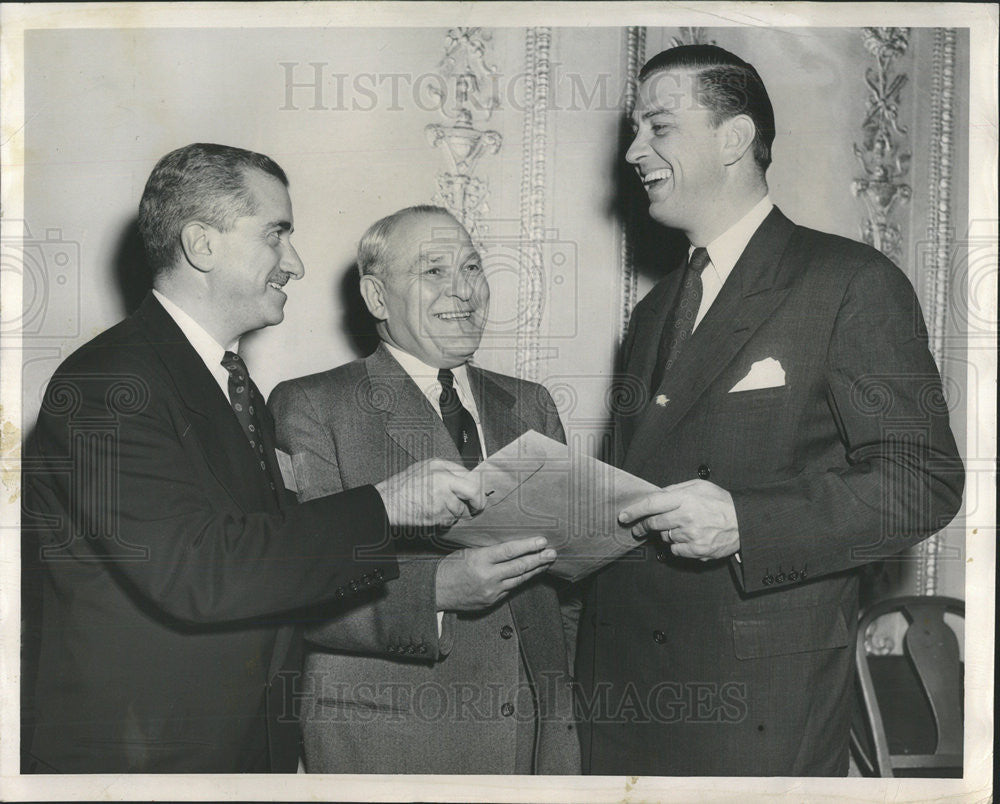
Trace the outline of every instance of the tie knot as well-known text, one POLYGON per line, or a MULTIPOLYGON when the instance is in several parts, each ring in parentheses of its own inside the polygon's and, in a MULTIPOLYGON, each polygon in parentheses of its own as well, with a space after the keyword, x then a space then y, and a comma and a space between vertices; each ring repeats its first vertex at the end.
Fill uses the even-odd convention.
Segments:
POLYGON ((711 260, 705 247, 696 247, 691 254, 689 260, 689 268, 693 271, 700 275, 711 260))
POLYGON ((440 369, 438 373, 438 381, 441 385, 443 389, 450 391, 454 388, 454 375, 451 369, 440 369))
POLYGON ((221 362, 222 366, 232 375, 238 372, 246 376, 247 371, 245 363, 239 355, 230 351, 226 351, 221 362))

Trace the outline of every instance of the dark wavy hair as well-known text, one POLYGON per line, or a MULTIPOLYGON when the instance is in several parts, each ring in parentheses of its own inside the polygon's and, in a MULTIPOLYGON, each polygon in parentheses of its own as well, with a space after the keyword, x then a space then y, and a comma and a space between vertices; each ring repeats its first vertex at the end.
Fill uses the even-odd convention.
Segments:
POLYGON ((763 172, 770 165, 772 146, 775 135, 775 125, 773 108, 762 79, 754 67, 725 49, 712 45, 684 45, 665 50, 648 60, 639 72, 638 81, 644 81, 657 73, 670 70, 683 70, 695 73, 697 80, 697 98, 699 103, 713 112, 712 125, 716 126, 737 115, 744 114, 750 117, 757 129, 753 144, 754 159, 763 172))

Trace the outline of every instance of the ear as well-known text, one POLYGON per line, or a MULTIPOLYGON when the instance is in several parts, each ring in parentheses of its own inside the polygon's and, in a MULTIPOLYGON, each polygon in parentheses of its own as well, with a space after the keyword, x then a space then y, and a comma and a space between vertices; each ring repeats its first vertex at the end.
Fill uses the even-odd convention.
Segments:
POLYGON ((360 293, 370 313, 381 322, 389 319, 388 311, 385 301, 385 289, 382 278, 367 273, 360 279, 360 293))
POLYGON ((199 271, 208 272, 212 270, 215 263, 213 249, 215 229, 199 221, 191 221, 183 226, 181 232, 181 244, 185 257, 189 263, 199 271))
POLYGON ((723 154, 724 164, 728 166, 740 161, 752 146, 756 133, 756 126, 748 115, 742 114, 735 116, 724 122, 725 132, 723 147, 723 154))

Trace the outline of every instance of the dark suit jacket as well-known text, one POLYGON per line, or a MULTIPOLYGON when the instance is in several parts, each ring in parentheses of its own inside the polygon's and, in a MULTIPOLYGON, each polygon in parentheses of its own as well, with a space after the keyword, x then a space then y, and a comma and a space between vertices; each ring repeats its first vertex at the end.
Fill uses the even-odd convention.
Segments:
MULTIPOLYGON (((615 425, 620 466, 661 486, 704 477, 732 492, 738 519, 742 562, 678 560, 658 541, 638 549, 596 576, 587 597, 576 666, 582 689, 584 763, 591 773, 686 775, 843 775, 847 769, 848 698, 857 615, 857 571, 861 564, 893 555, 947 525, 960 506, 964 477, 917 300, 905 275, 876 251, 853 241, 795 226, 775 208, 756 232, 712 306, 650 402, 617 412, 615 425), (780 387, 730 392, 755 363, 769 357, 781 362, 786 382, 780 387)), ((645 388, 652 372, 665 316, 677 296, 680 270, 661 281, 635 309, 622 351, 626 380, 645 388)))
MULTIPOLYGON (((385 511, 378 493, 370 486, 303 505, 286 505, 273 493, 240 425, 214 378, 166 311, 150 294, 136 313, 79 349, 60 366, 48 387, 26 460, 23 526, 33 551, 26 555, 25 587, 41 587, 42 613, 34 706, 38 716, 24 769, 48 772, 236 772, 246 770, 295 770, 297 728, 276 729, 281 712, 276 673, 296 646, 290 628, 293 610, 399 574, 393 557, 387 554, 385 511), (359 562, 357 547, 383 544, 359 562)), ((268 461, 273 461, 273 424, 264 410, 268 461)))
MULTIPOLYGON (((310 630, 302 699, 307 770, 314 773, 579 773, 579 752, 558 599, 544 576, 532 580, 487 611, 445 614, 441 638, 437 633, 435 575, 442 552, 429 552, 426 541, 414 539, 400 555, 400 578, 373 594, 367 605, 329 613, 330 619, 310 630)), ((291 453, 300 500, 376 481, 421 459, 439 457, 457 462, 461 459, 442 421, 411 378, 383 346, 368 358, 328 371, 280 384, 270 396, 280 447, 291 453)), ((554 403, 542 386, 469 366, 467 373, 482 423, 487 453, 495 452, 531 428, 562 441, 563 433, 554 403)))

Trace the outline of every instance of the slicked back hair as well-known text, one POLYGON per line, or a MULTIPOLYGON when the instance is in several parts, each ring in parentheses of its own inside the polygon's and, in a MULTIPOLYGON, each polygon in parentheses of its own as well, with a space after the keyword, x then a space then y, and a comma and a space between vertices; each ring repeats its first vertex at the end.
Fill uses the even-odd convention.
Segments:
POLYGON ((775 135, 775 125, 773 108, 762 79, 754 67, 725 49, 712 45, 685 45, 664 50, 645 63, 638 76, 639 82, 644 81, 657 73, 670 70, 690 71, 696 75, 696 96, 699 103, 713 112, 712 125, 717 126, 736 115, 745 114, 754 122, 756 133, 753 143, 753 157, 763 173, 770 166, 772 146, 775 135))
POLYGON ((388 241, 393 230, 406 219, 415 215, 430 214, 443 214, 453 219, 457 225, 461 225, 451 212, 443 207, 432 205, 413 205, 399 210, 377 221, 368 228, 359 241, 357 259, 359 277, 384 274, 391 256, 388 249, 388 241))
POLYGON ((222 231, 229 231, 239 217, 256 214, 256 202, 245 181, 248 172, 258 170, 279 180, 286 188, 289 184, 286 174, 272 159, 262 154, 234 147, 215 144, 195 143, 170 152, 159 160, 147 181, 139 207, 138 226, 153 275, 161 274, 173 266, 180 252, 180 235, 184 226, 193 220, 201 221, 222 231))

